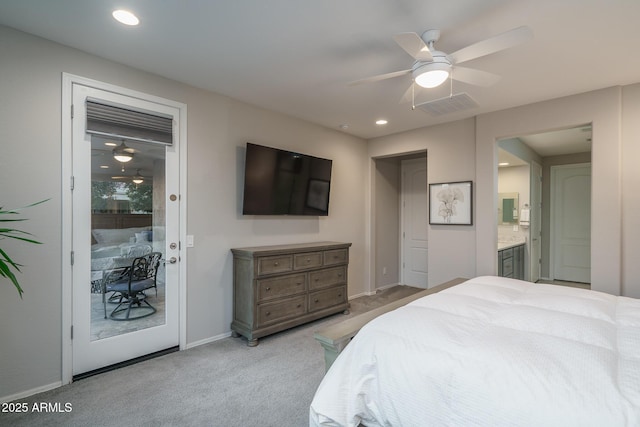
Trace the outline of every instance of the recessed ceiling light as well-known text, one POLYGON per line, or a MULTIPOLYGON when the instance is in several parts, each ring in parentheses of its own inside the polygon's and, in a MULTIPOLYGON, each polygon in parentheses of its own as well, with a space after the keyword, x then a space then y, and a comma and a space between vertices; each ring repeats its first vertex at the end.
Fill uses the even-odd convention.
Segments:
POLYGON ((123 24, 131 26, 135 26, 139 24, 139 20, 136 15, 129 11, 121 9, 119 9, 112 12, 112 16, 119 22, 123 24))
POLYGON ((117 146, 117 143, 113 142, 105 142, 105 144, 103 145, 108 146, 117 146))
POLYGON ((340 129, 345 130, 349 128, 349 125, 347 124, 340 124, 339 127, 340 129))
POLYGON ((499 166, 507 166, 511 163, 507 162, 502 162, 497 165, 499 166))
POLYGON ((384 119, 380 119, 375 122, 378 125, 385 125, 389 122, 388 121, 384 119))

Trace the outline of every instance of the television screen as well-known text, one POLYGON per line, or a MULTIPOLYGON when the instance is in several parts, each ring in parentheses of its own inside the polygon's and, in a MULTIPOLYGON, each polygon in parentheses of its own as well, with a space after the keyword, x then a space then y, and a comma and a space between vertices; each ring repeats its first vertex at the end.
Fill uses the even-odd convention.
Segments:
POLYGON ((243 206, 243 215, 303 215, 324 216, 328 215, 332 160, 326 159, 249 143, 246 145, 243 206))

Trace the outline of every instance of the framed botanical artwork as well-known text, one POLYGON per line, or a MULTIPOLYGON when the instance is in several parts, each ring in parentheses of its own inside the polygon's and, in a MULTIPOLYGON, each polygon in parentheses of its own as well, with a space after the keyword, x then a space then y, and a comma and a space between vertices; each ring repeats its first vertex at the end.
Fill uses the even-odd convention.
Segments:
POLYGON ((472 181, 461 181, 459 182, 439 183, 429 184, 429 224, 434 225, 472 225, 472 181))

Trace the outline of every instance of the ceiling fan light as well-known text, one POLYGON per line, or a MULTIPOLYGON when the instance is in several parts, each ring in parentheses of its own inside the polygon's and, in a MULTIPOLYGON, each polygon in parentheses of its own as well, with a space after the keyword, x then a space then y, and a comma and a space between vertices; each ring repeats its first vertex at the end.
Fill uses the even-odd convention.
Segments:
POLYGON ((432 62, 424 65, 414 70, 413 75, 415 83, 424 88, 433 88, 439 86, 447 80, 449 76, 450 64, 442 62, 432 62))
POLYGON ((130 154, 126 153, 122 154, 114 154, 113 157, 115 159, 121 163, 126 163, 132 160, 133 158, 134 157, 130 154))
POLYGON ((137 177, 133 179, 132 182, 136 184, 140 184, 144 182, 143 178, 139 177, 137 177))
POLYGON ((447 80, 449 76, 449 72, 445 70, 430 70, 418 75, 415 79, 416 84, 422 87, 427 88, 433 88, 439 86, 447 80))
POLYGON ((113 150, 113 155, 114 159, 122 163, 130 162, 133 158, 133 153, 127 151, 127 148, 123 141, 121 145, 113 150))

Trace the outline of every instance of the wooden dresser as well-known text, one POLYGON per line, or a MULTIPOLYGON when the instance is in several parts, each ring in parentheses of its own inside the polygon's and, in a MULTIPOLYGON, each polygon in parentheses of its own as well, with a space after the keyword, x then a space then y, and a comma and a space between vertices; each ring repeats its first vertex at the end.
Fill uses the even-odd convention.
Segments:
POLYGON ((328 242, 315 242, 312 243, 239 248, 230 249, 233 253, 234 283, 234 309, 231 327, 234 336, 246 336, 249 346, 257 346, 258 338, 339 312, 348 312, 348 304, 347 279, 350 243, 328 242))

